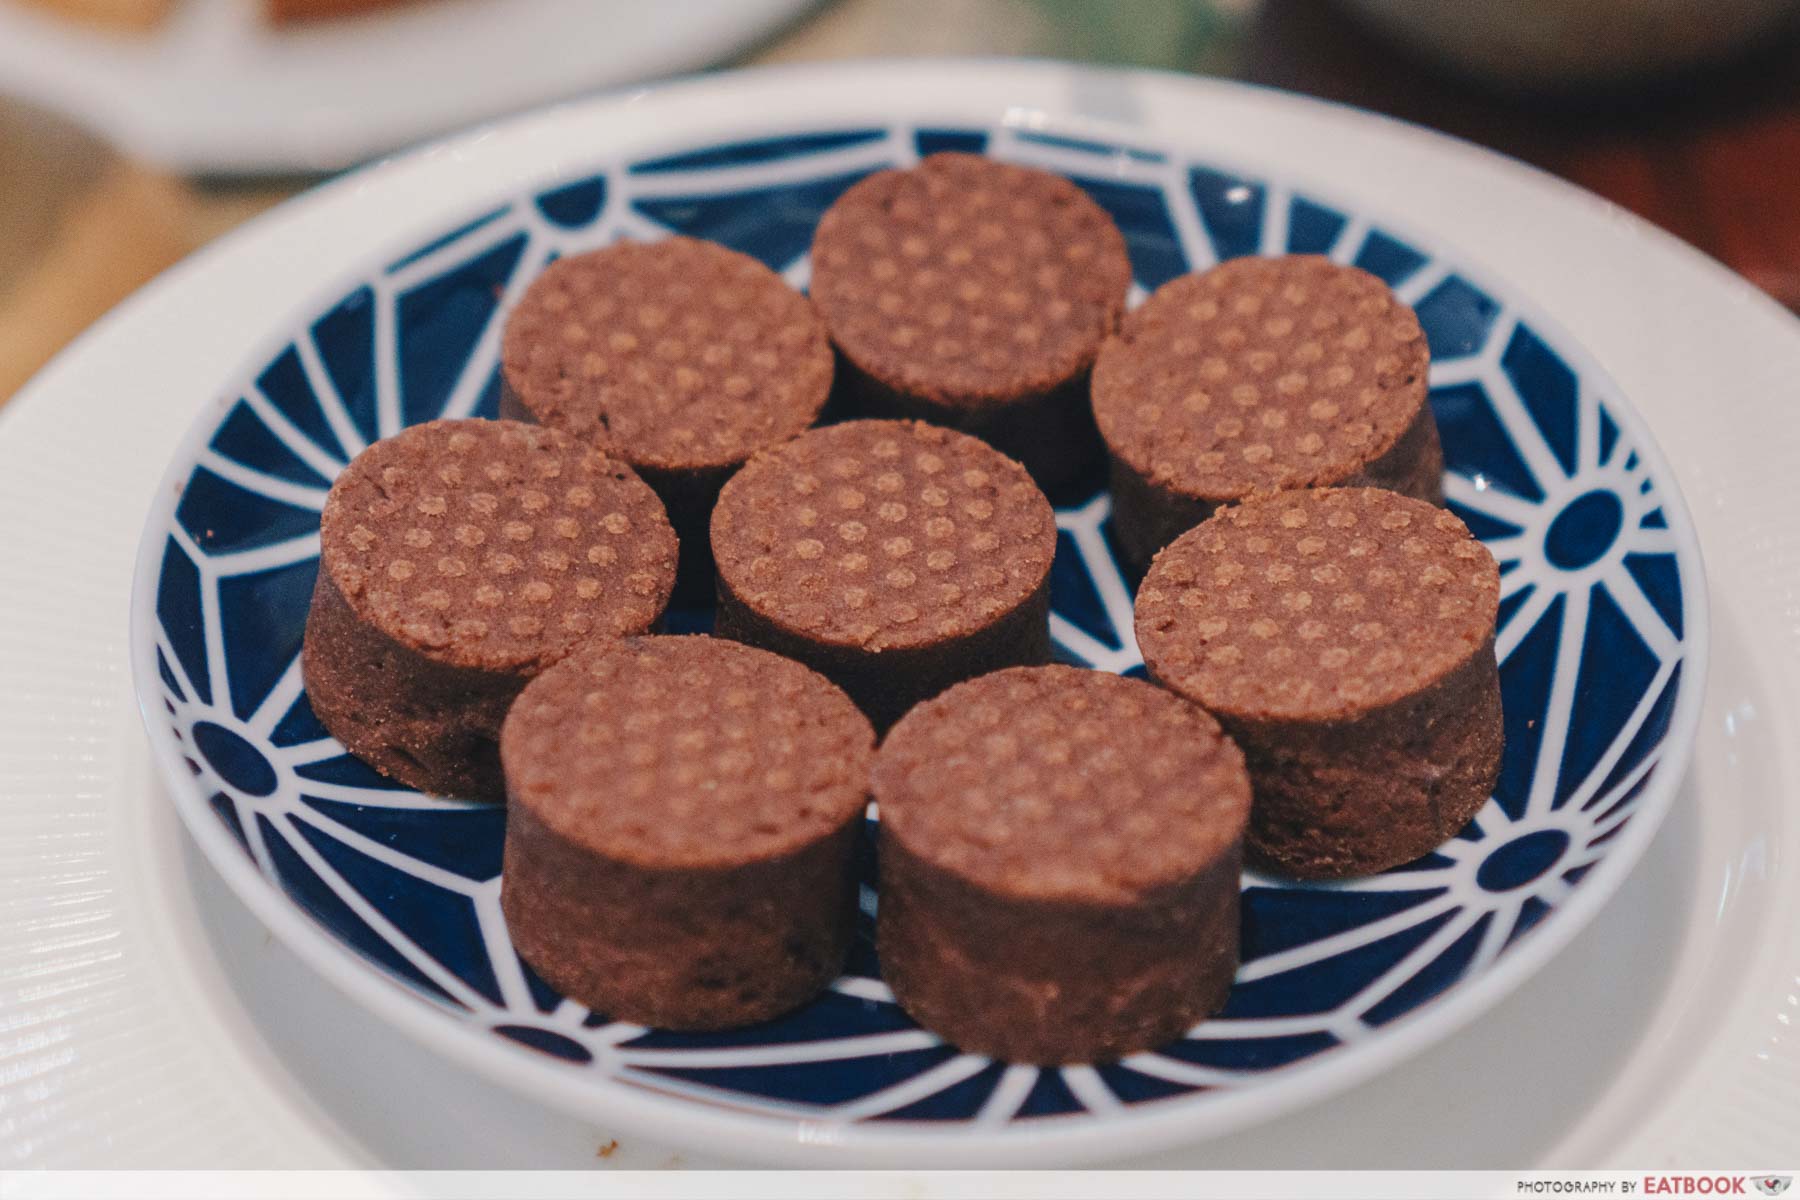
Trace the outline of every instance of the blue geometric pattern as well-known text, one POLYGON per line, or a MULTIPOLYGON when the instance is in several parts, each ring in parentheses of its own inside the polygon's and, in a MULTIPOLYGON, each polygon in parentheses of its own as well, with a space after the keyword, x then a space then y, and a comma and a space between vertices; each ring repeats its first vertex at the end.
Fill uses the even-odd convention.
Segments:
MULTIPOLYGON (((140 683, 195 776, 180 799, 225 824, 264 877, 342 943, 484 1037, 559 1059, 603 1087, 640 1086, 703 1103, 822 1123, 909 1120, 951 1133, 1032 1121, 1117 1119, 1143 1107, 1230 1104, 1289 1066, 1377 1043, 1386 1027, 1478 978, 1562 906, 1612 848, 1665 755, 1687 650, 1682 593, 1698 576, 1668 524, 1667 495, 1608 408, 1619 402, 1501 288, 1333 202, 1173 155, 1039 133, 935 127, 829 130, 724 146, 690 145, 589 177, 564 177, 433 237, 294 326, 289 346, 249 371, 190 465, 155 578, 157 672, 140 683), (555 995, 513 952, 498 904, 503 812, 474 803, 426 798, 376 776, 326 735, 308 708, 296 656, 318 553, 317 521, 331 478, 370 441, 434 416, 493 415, 501 317, 546 262, 617 240, 693 232, 748 250, 804 288, 812 223, 843 188, 869 172, 951 146, 1063 172, 1088 187, 1122 224, 1137 273, 1133 302, 1169 276, 1242 253, 1318 252, 1380 273, 1420 312, 1433 352, 1431 391, 1447 457, 1447 499, 1503 563, 1500 656, 1508 739, 1497 793, 1466 832, 1423 860, 1376 877, 1310 886, 1246 874, 1242 968, 1226 1011, 1174 1044, 1115 1063, 1042 1070, 962 1054, 907 1019, 880 978, 872 940, 874 842, 865 846, 864 926, 847 974, 808 1008, 758 1028, 714 1035, 669 1034, 611 1020, 555 995)), ((1128 587, 1112 552, 1105 494, 1059 512, 1051 630, 1063 658, 1106 671, 1140 672, 1128 587)))

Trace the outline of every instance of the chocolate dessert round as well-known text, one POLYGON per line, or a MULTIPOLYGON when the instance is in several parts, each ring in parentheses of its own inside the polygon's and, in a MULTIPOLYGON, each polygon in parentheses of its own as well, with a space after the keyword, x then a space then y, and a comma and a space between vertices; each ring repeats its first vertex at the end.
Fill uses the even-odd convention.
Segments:
POLYGON ((1097 671, 1051 666, 1005 670, 961 684, 910 712, 888 735, 877 756, 872 782, 880 813, 878 945, 884 977, 909 1015, 965 1050, 1018 1062, 1049 1064, 1110 1060, 1167 1043, 1224 1005, 1238 962, 1240 867, 1251 793, 1242 755, 1205 711, 1149 684, 1097 671))
POLYGON ((711 590, 706 524, 721 485, 753 452, 799 434, 817 420, 832 385, 833 357, 823 324, 809 301, 757 260, 719 245, 681 236, 654 242, 626 242, 552 262, 532 284, 508 317, 503 341, 501 415, 563 429, 629 463, 661 497, 681 542, 683 584, 695 579, 711 590))
POLYGON ((883 730, 916 703, 965 678, 1003 667, 1048 662, 1049 572, 1056 545, 1054 511, 1023 468, 980 440, 938 426, 906 421, 855 421, 816 429, 754 458, 724 488, 712 519, 712 544, 718 567, 718 633, 802 661, 839 685, 883 730))
POLYGON ((1453 513, 1380 489, 1319 489, 1262 496, 1223 510, 1158 554, 1136 596, 1136 636, 1152 679, 1213 712, 1246 754, 1256 794, 1247 851, 1252 864, 1301 879, 1371 874, 1416 859, 1454 835, 1483 807, 1497 779, 1503 740, 1501 697, 1494 647, 1499 581, 1495 560, 1453 513))
POLYGON ((922 418, 978 435, 1024 464, 1045 489, 1055 489, 1098 467, 1102 456, 1087 401, 1088 374, 1101 345, 1118 323, 1132 275, 1124 239, 1108 214, 1076 185, 1059 176, 970 154, 940 152, 912 169, 879 171, 846 190, 819 221, 812 248, 810 292, 843 359, 841 393, 857 415, 922 418))
POLYGON ((501 902, 514 945, 527 962, 560 992, 616 1019, 671 1029, 706 1030, 753 1024, 806 1002, 841 971, 856 910, 853 850, 865 807, 874 731, 848 698, 816 673, 773 654, 706 636, 630 638, 587 646, 528 685, 506 719, 500 742, 509 798, 501 902))
POLYGON ((677 542, 656 496, 628 467, 556 430, 505 421, 441 420, 411 427, 364 450, 336 479, 322 513, 320 566, 305 631, 302 665, 308 699, 321 722, 348 750, 382 773, 431 794, 498 800, 504 795, 496 741, 507 708, 527 681, 589 638, 642 633, 659 622, 674 581, 677 542))
POLYGON ((1094 412, 1109 453, 1116 535, 1128 565, 1141 571, 1158 550, 1222 505, 1260 492, 1332 485, 1375 486, 1441 504, 1442 452, 1428 398, 1429 346, 1415 314, 1374 275, 1314 255, 1273 258, 1244 257, 1168 282, 1130 315, 1101 351, 1091 380, 1094 412))

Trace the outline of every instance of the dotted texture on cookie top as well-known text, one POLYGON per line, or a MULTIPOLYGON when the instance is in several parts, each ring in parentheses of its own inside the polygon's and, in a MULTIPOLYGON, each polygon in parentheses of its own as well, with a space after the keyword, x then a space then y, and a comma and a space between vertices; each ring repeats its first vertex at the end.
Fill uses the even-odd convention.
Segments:
POLYGON ((1003 670, 962 683, 913 709, 887 736, 877 757, 873 780, 885 835, 898 838, 912 853, 985 889, 1016 897, 1129 904, 1152 888, 1178 882, 1213 863, 1243 831, 1251 802, 1243 756, 1210 716, 1192 704, 1142 681, 1079 668, 1051 666, 1003 670))
POLYGON ((1074 184, 1058 176, 973 155, 945 153, 928 156, 916 168, 878 172, 852 186, 823 216, 813 242, 810 290, 839 348, 865 373, 902 392, 947 403, 1003 401, 1049 389, 1088 368, 1122 313, 1131 270, 1122 236, 1108 214, 1074 184))
POLYGON ((525 805, 560 836, 613 859, 650 867, 730 866, 786 853, 828 835, 862 812, 875 736, 867 720, 841 691, 802 665, 765 651, 703 636, 629 638, 582 649, 528 685, 510 712, 502 733, 502 754, 511 802, 525 805))
POLYGON ((929 644, 984 628, 1013 610, 1045 582, 1057 544, 1054 511, 1022 466, 975 438, 933 425, 902 421, 854 421, 815 430, 755 457, 725 487, 712 517, 712 545, 722 580, 743 603, 766 618, 810 639, 873 651, 929 644))
POLYGON ((1440 680, 1484 646, 1494 633, 1499 591, 1498 564, 1454 514, 1382 489, 1303 490, 1261 497, 1222 510, 1172 543, 1155 558, 1136 598, 1136 636, 1153 677, 1215 712, 1250 718, 1333 720, 1399 701, 1440 680))
POLYGON ((734 465, 759 449, 795 435, 815 421, 830 390, 834 362, 823 324, 809 301, 757 260, 709 242, 674 237, 650 243, 626 242, 552 263, 532 284, 507 320, 502 356, 507 383, 538 420, 604 446, 635 465, 671 469, 734 465))
POLYGON ((501 671, 542 668, 589 636, 643 633, 661 616, 673 585, 677 542, 658 498, 627 466, 555 430, 514 421, 434 420, 370 445, 339 475, 328 496, 321 520, 322 565, 355 614, 385 635, 449 665, 501 671))
POLYGON ((1091 382, 1096 420, 1111 451, 1154 484, 1200 499, 1235 499, 1256 491, 1344 482, 1395 444, 1427 402, 1429 351, 1416 315, 1373 275, 1314 255, 1278 258, 1245 257, 1167 283, 1127 318, 1099 355, 1091 382))

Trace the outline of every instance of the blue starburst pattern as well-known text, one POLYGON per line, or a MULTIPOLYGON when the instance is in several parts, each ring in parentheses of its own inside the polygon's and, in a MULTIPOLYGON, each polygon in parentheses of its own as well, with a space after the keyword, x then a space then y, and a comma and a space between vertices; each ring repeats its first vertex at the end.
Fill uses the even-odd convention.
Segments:
MULTIPOLYGON (((1031 132, 933 127, 812 131, 725 145, 688 145, 562 177, 419 240, 329 307, 295 323, 287 347, 245 374, 180 472, 182 497, 156 538, 154 663, 141 680, 155 735, 174 741, 189 772, 179 801, 230 832, 224 844, 350 953, 464 1024, 471 1038, 498 1038, 593 1081, 814 1123, 915 1122, 952 1135, 1028 1122, 1118 1120, 1171 1105, 1228 1105, 1296 1065, 1374 1045, 1397 1023, 1477 980, 1558 915, 1639 814, 1639 801, 1666 755, 1691 644, 1696 566, 1678 503, 1633 444, 1607 383, 1505 290, 1329 199, 1163 152, 1031 132), (802 288, 813 222, 858 177, 947 146, 1057 170, 1086 186, 1123 226, 1137 276, 1133 301, 1170 276, 1237 254, 1315 252, 1377 272, 1418 309, 1432 345, 1432 398, 1446 448, 1448 501, 1502 562, 1503 589, 1498 643, 1508 735, 1497 792, 1466 831, 1426 858, 1379 876, 1316 886, 1245 876, 1242 968, 1226 1010, 1173 1044, 1114 1063, 1040 1070, 961 1053, 906 1019, 881 979, 872 936, 874 828, 865 844, 862 930, 846 974, 812 1005, 763 1027, 716 1035, 675 1035, 614 1021, 554 994, 514 953, 498 906, 502 811, 402 790, 342 752, 308 708, 297 657, 318 554, 318 515, 334 474, 369 442, 429 417, 493 414, 501 317, 540 268, 559 255, 678 231, 715 239, 757 256, 802 288)), ((1113 557, 1105 494, 1059 512, 1051 630, 1063 657, 1104 671, 1142 671, 1132 633, 1131 592, 1113 557)))

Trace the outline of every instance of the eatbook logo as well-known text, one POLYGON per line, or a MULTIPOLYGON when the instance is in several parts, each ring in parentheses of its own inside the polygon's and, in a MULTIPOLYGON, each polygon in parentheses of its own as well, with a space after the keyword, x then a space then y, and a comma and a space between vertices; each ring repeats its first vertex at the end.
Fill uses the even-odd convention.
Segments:
POLYGON ((1778 1196, 1786 1192, 1792 1183, 1792 1176, 1763 1176, 1753 1178, 1752 1182, 1758 1191, 1765 1196, 1778 1196))

